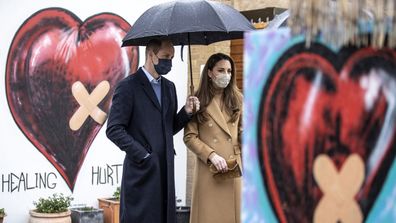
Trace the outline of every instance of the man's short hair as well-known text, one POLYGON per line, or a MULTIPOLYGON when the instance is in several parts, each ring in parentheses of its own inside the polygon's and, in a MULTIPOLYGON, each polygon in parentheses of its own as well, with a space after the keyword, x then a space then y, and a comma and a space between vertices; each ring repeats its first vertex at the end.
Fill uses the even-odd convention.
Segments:
POLYGON ((158 53, 161 47, 162 41, 159 39, 153 39, 149 40, 149 41, 146 46, 146 57, 149 51, 150 50, 151 50, 156 54, 158 53))
POLYGON ((148 56, 148 52, 151 50, 156 54, 158 53, 161 48, 162 44, 165 42, 171 42, 171 40, 167 39, 151 39, 151 41, 150 39, 146 45, 146 52, 145 50, 146 57, 148 56))

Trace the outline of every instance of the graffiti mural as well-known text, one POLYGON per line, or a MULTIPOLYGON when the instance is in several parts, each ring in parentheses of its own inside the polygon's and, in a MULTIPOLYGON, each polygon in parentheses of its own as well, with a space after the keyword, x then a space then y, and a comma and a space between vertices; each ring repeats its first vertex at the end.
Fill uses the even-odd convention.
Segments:
POLYGON ((8 104, 13 117, 20 129, 31 142, 52 164, 59 172, 71 190, 73 190, 78 173, 91 144, 105 121, 109 109, 112 92, 116 83, 130 73, 136 71, 138 64, 138 47, 120 48, 122 39, 131 27, 125 20, 116 14, 108 13, 100 13, 82 21, 70 11, 62 8, 49 8, 38 11, 27 19, 20 27, 15 35, 9 50, 6 68, 6 92, 8 104))
POLYGON ((248 34, 245 43, 245 108, 244 163, 246 169, 243 196, 243 222, 360 222, 365 221, 394 222, 396 206, 396 167, 394 163, 396 151, 396 50, 346 46, 340 49, 334 49, 320 41, 312 44, 310 48, 306 48, 303 37, 291 37, 287 29, 272 31, 265 31, 248 34))

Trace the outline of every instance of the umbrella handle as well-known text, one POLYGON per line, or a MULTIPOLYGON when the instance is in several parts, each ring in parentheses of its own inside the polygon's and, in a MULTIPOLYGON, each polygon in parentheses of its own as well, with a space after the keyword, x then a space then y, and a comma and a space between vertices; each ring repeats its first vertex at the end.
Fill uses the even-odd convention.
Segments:
POLYGON ((193 97, 194 93, 194 86, 192 85, 190 85, 190 95, 192 95, 193 97))
MULTIPOLYGON (((190 33, 187 33, 188 38, 189 52, 189 57, 190 73, 190 95, 194 95, 194 91, 193 78, 192 69, 191 56, 191 52, 190 37, 190 33)), ((193 104, 193 113, 197 112, 196 111, 196 107, 194 102, 193 104)))
MULTIPOLYGON (((190 95, 194 95, 194 87, 191 83, 190 88, 190 95)), ((193 104, 193 113, 197 112, 196 111, 196 106, 194 102, 193 104)))

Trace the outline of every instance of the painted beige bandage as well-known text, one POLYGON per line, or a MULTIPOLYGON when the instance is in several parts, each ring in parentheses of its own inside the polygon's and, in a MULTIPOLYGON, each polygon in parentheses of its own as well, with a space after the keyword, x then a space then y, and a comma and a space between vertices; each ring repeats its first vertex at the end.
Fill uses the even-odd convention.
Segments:
POLYGON ((103 100, 108 93, 110 89, 110 85, 108 81, 104 81, 100 82, 98 86, 93 90, 90 95, 87 90, 81 82, 77 80, 72 86, 72 93, 76 100, 80 106, 70 119, 69 125, 72 130, 77 131, 83 124, 88 117, 91 116, 93 120, 100 124, 104 123, 108 115, 100 109, 97 105, 103 100))
POLYGON ((356 154, 352 154, 347 158, 340 171, 338 172, 332 160, 326 155, 320 155, 315 159, 314 166, 314 177, 323 194, 323 196, 316 207, 314 214, 314 223, 335 223, 339 221, 346 223, 358 223, 363 221, 363 215, 359 206, 354 197, 359 192, 364 180, 364 174, 365 168, 364 163, 360 156, 356 154))

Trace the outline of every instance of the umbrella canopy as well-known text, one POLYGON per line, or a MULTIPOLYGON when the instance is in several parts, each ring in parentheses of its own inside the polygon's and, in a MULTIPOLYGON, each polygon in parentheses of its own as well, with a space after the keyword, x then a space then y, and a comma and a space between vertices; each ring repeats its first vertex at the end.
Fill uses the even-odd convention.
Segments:
POLYGON ((206 0, 179 0, 160 4, 152 7, 142 14, 136 21, 123 40, 123 46, 145 46, 151 38, 166 38, 172 40, 174 45, 207 45, 219 41, 243 38, 243 32, 254 29, 250 22, 238 11, 230 6, 222 3, 206 0))
MULTIPOLYGON (((225 40, 238 39, 243 38, 243 31, 255 30, 250 22, 241 14, 235 9, 228 5, 217 2, 206 0, 177 0, 170 2, 164 3, 151 7, 138 18, 123 40, 122 46, 146 46, 150 39, 156 38, 159 39, 170 39, 174 45, 208 45, 212 43, 225 40)), ((192 75, 191 50, 189 46, 190 74, 190 93, 194 94, 194 88, 192 75)))

